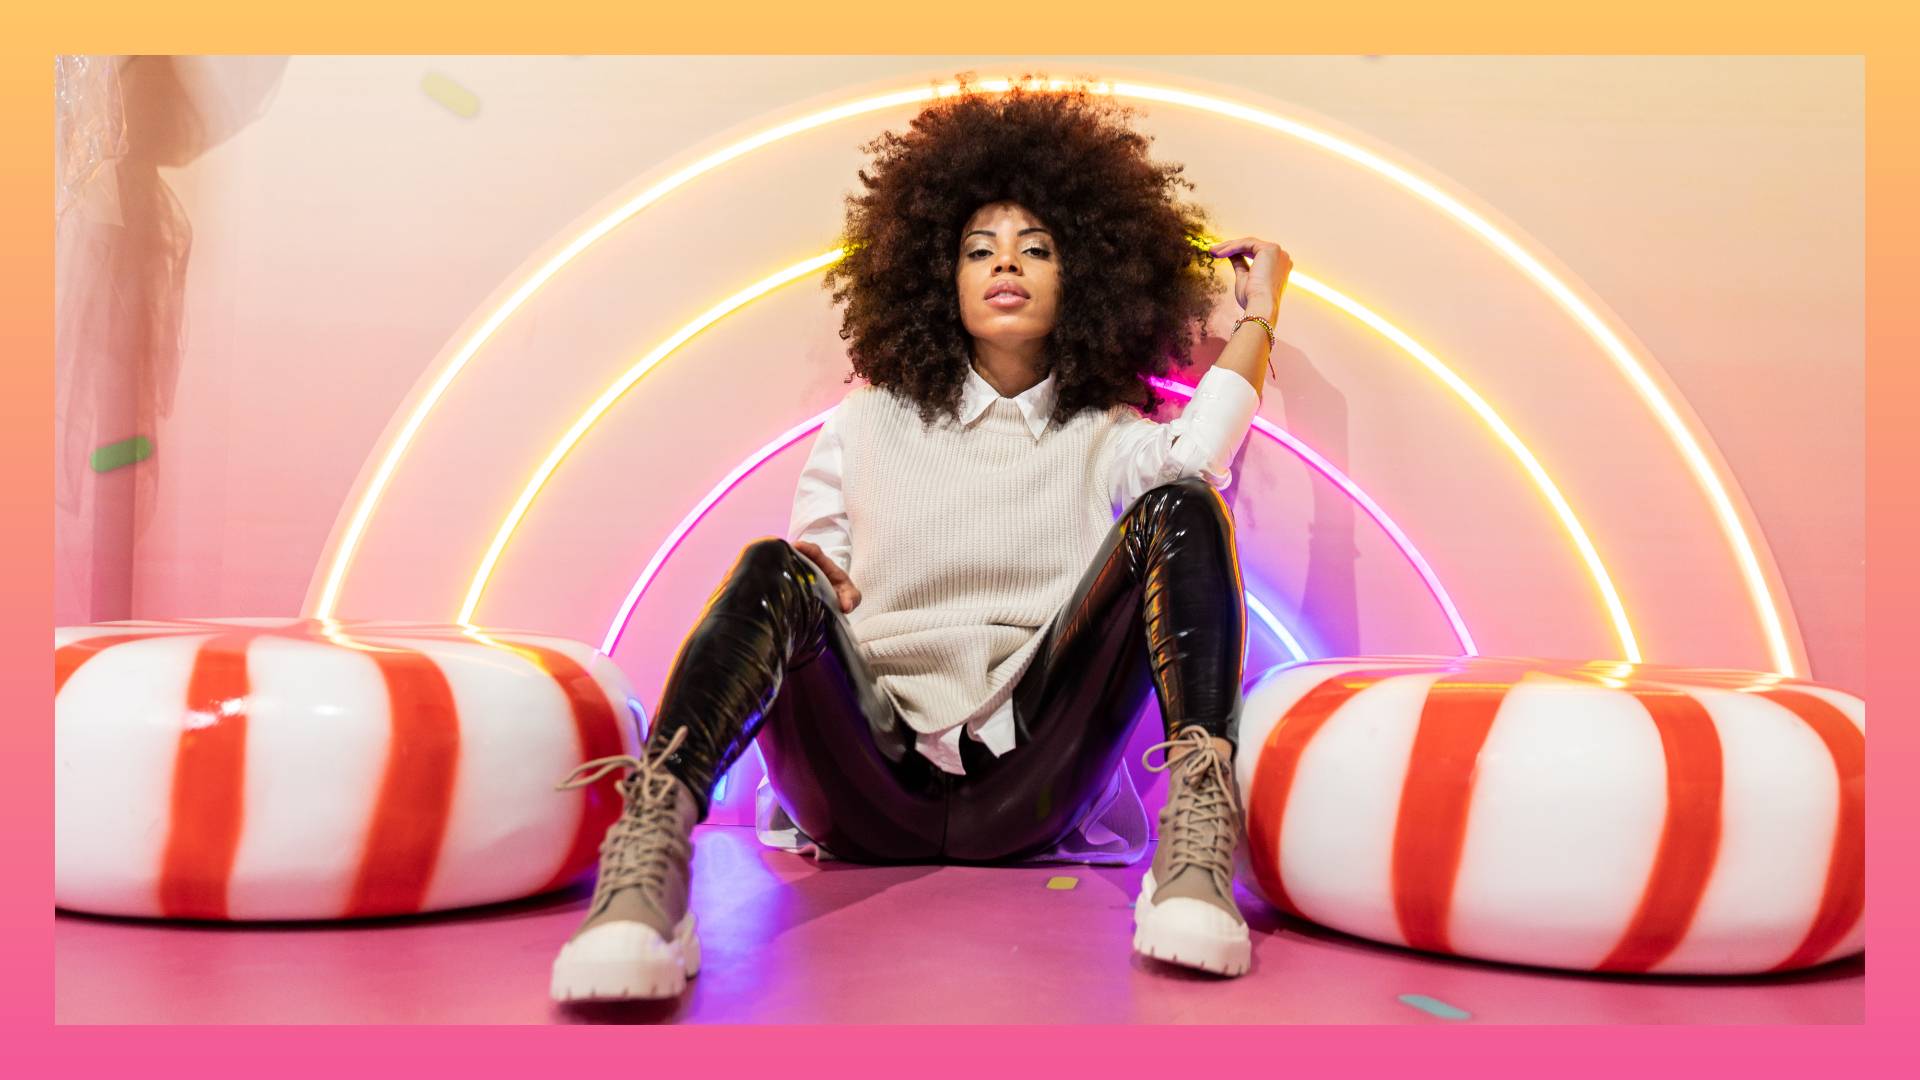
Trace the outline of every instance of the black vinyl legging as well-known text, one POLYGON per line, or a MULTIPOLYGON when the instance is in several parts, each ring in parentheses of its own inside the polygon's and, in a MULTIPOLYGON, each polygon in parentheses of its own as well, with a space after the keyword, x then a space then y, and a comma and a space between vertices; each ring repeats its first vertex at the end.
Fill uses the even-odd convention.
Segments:
POLYGON ((1191 724, 1234 742, 1241 708, 1245 606, 1231 514, 1218 492, 1198 477, 1151 488, 1115 521, 1071 595, 1044 630, 1045 640, 1013 692, 1016 746, 1000 758, 971 738, 960 739, 964 776, 943 772, 915 750, 916 734, 878 685, 825 574, 785 539, 769 537, 748 544, 675 657, 647 743, 658 748, 684 726, 688 736, 666 765, 700 797, 703 820, 715 782, 757 736, 774 790, 798 827, 835 857, 857 862, 1006 862, 1045 852, 1077 825, 1121 763, 1130 722, 1154 691, 1169 736, 1191 724))

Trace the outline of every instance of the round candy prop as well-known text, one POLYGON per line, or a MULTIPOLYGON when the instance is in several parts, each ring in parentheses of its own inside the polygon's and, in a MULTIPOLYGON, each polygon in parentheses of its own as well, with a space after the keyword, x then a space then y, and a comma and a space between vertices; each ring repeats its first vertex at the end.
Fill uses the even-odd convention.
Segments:
POLYGON ((626 678, 591 646, 563 638, 432 624, 321 620, 231 619, 107 623, 55 631, 55 902, 66 909, 114 915, 238 920, 343 918, 417 913, 519 898, 561 886, 596 862, 598 843, 622 807, 613 777, 581 790, 557 791, 554 786, 583 760, 635 750, 634 720, 626 678))
POLYGON ((1236 769, 1248 816, 1243 880, 1278 908, 1347 933, 1417 949, 1525 964, 1608 972, 1751 973, 1801 968, 1862 951, 1864 931, 1864 703, 1851 694, 1803 680, 1746 671, 1505 657, 1382 656, 1319 660, 1270 668, 1246 694, 1236 769))

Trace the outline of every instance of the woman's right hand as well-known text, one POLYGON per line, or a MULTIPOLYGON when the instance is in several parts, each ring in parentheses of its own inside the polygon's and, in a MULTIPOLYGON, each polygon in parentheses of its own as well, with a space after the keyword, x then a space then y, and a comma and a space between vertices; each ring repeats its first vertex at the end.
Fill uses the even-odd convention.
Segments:
POLYGON ((849 613, 860 603, 861 594, 846 572, 841 568, 814 543, 809 541, 795 541, 794 546, 818 566, 827 576, 839 600, 843 613, 849 613))

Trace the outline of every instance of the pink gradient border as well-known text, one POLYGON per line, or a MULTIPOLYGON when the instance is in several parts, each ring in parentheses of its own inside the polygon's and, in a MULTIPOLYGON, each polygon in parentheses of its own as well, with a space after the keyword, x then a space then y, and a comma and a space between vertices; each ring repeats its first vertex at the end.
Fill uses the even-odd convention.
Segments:
MULTIPOLYGON (((4 369, 6 561, 0 592, 7 615, 4 677, 13 708, 0 742, 9 782, 0 786, 0 852, 15 869, 3 900, 4 1056, 17 1076, 196 1076, 249 1072, 278 1078, 453 1071, 462 1077, 527 1077, 610 1065, 638 1077, 676 1066, 724 1077, 753 1065, 782 1077, 836 1077, 881 1072, 908 1077, 1078 1075, 1104 1069, 1128 1077, 1155 1072, 1193 1076, 1212 1065, 1244 1061, 1252 1077, 1317 1075, 1480 1076, 1496 1071, 1551 1077, 1617 1077, 1625 1070, 1747 1077, 1913 1075, 1920 990, 1915 979, 1917 877, 1912 831, 1920 820, 1920 784, 1880 784, 1868 803, 1870 982, 1867 1024, 1840 1028, 1486 1028, 1422 1023, 1396 1028, 993 1028, 989 1033, 913 1028, 666 1028, 641 1032, 540 1028, 59 1028, 52 1025, 51 972, 51 686, 45 652, 52 593, 46 478, 51 474, 52 300, 48 55, 9 56, 0 108, 9 138, 0 173, 0 207, 8 217, 3 340, 11 347, 4 369)), ((1920 702, 1911 656, 1920 648, 1920 577, 1911 558, 1920 521, 1920 487, 1911 479, 1920 453, 1920 305, 1920 214, 1907 193, 1920 189, 1920 120, 1913 109, 1920 71, 1913 57, 1876 51, 1868 61, 1868 554, 1869 697, 1882 723, 1868 752, 1875 769, 1913 770, 1920 725, 1908 719, 1920 702)), ((1653 4, 1633 12, 1628 34, 1564 16, 1527 32, 1486 33, 1476 47, 1488 51, 1630 51, 1634 41, 1659 39, 1662 51, 1730 51, 1731 25, 1745 22, 1741 51, 1858 52, 1902 39, 1888 27, 1861 29, 1854 13, 1804 8, 1785 29, 1776 14, 1716 2, 1705 15, 1653 4), (1822 25, 1844 20, 1854 29, 1838 35, 1822 25)), ((1275 27, 1308 22, 1320 47, 1334 47, 1323 12, 1270 12, 1267 30, 1249 37, 1234 27, 1249 11, 1219 8, 1204 28, 1162 39, 1200 52, 1299 48, 1275 27)), ((1347 33, 1336 40, 1353 49, 1393 44, 1412 52, 1448 37, 1434 27, 1413 36, 1347 33)), ((676 37, 646 36, 644 19, 628 34, 577 38, 597 46, 696 50, 676 37)), ((710 39, 706 52, 768 48, 763 26, 737 40, 710 39)), ((292 29, 276 37, 315 42, 314 51, 353 51, 337 33, 323 40, 292 29)), ((50 40, 38 12, 18 40, 50 40)), ((1378 13, 1348 11, 1346 22, 1387 26, 1378 13)), ((942 46, 997 48, 978 34, 942 46)), ((1150 23, 1147 9, 1099 20, 1150 23)), ((869 36, 848 51, 887 51, 869 36)), ((405 41, 429 49, 436 38, 416 32, 405 41)))

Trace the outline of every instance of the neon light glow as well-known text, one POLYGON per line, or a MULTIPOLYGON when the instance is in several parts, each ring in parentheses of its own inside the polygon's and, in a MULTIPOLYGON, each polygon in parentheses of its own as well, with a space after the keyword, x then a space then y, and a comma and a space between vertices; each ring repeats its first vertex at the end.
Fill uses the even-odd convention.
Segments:
MULTIPOLYGON (((612 656, 640 599, 684 539, 715 505, 769 459, 794 443, 817 430, 833 410, 830 408, 791 428, 766 444, 733 469, 704 496, 681 520, 656 550, 627 594, 603 638, 600 651, 612 656)), ((1296 661, 1308 658, 1295 636, 1289 632, 1268 607, 1248 591, 1245 595, 1249 608, 1296 661)), ((1420 560, 1417 552, 1410 552, 1411 559, 1420 560)))
POLYGON ((1599 553, 1575 512, 1534 454, 1493 408, 1469 384, 1421 344, 1381 316, 1337 290, 1295 269, 1289 276, 1289 288, 1295 285, 1341 310, 1400 347, 1460 398, 1509 450, 1550 505, 1575 546, 1606 607, 1626 659, 1639 663, 1641 656, 1628 615, 1599 553))
POLYGON ((348 526, 336 548, 313 614, 331 616, 358 546, 388 484, 417 433, 455 378, 502 324, 555 275, 584 250, 674 190, 736 158, 790 136, 847 118, 930 98, 930 90, 915 89, 869 97, 824 110, 767 129, 732 144, 677 170, 602 217, 539 266, 458 348, 411 411, 360 496, 348 526))
MULTIPOLYGON (((778 272, 716 305, 647 354, 600 395, 557 442, 496 530, 494 539, 471 581, 458 621, 469 624, 504 549, 553 472, 626 390, 697 332, 778 285, 831 263, 842 253, 837 248, 778 272)), ((1509 448, 1514 450, 1572 535, 1610 608, 1627 657, 1638 660, 1637 646, 1604 566, 1573 512, 1533 455, 1484 401, 1425 348, 1372 311, 1296 270, 1292 276, 1308 294, 1323 297, 1407 350, 1469 402, 1509 448)), ((1321 456, 1258 416, 1254 426, 1288 447, 1336 484, 1367 511, 1407 556, 1445 613, 1464 652, 1478 652, 1457 609, 1429 565, 1383 509, 1321 456)), ((736 470, 740 477, 786 443, 775 440, 736 470)), ((811 429, 804 422, 781 437, 790 442, 811 429)), ((675 531, 680 536, 705 509, 697 508, 675 531)), ((1182 385, 1155 379, 1164 389, 1191 396, 1182 385)), ((716 500, 726 491, 724 483, 707 496, 716 500)), ((633 594, 619 620, 623 621, 637 595, 633 594)), ((636 589, 652 579, 644 574, 636 589)))
MULTIPOLYGON (((1772 663, 1781 674, 1796 674, 1794 651, 1787 641, 1783 621, 1750 538, 1726 488, 1694 434, 1630 349, 1575 291, 1509 235, 1434 184, 1403 167, 1361 147, 1300 122, 1245 105, 1174 88, 1114 82, 1109 87, 1117 95, 1175 104, 1231 117, 1292 136, 1339 155, 1403 187, 1469 229, 1520 270, 1574 319, 1622 374, 1665 429, 1709 503, 1733 553, 1765 635, 1772 663)), ((1608 585, 1610 611, 1617 602, 1608 585)), ((1639 660, 1637 649, 1629 649, 1629 659, 1639 660)), ((1623 625, 1620 614, 1615 611, 1617 625, 1623 625)))
POLYGON ((642 377, 686 341, 727 314, 774 289, 839 259, 843 251, 838 248, 795 264, 732 295, 689 322, 648 353, 590 404, 550 452, 523 490, 520 497, 498 530, 473 578, 456 622, 470 623, 490 575, 510 537, 553 472, 602 415, 642 377))
POLYGON ((833 410, 829 408, 776 437, 735 467, 688 512, 658 547, 627 594, 604 636, 600 651, 611 656, 640 598, 685 537, 713 506, 764 462, 788 446, 818 429, 833 410))
POLYGON ((1294 660, 1307 660, 1308 656, 1297 640, 1252 591, 1248 589, 1245 593, 1245 601, 1250 611, 1260 620, 1294 660))
MULTIPOLYGON (((1797 674, 1795 651, 1752 542, 1726 488, 1698 440, 1635 355, 1576 292, 1510 236, 1434 184, 1382 156, 1295 119, 1211 95, 1141 83, 1103 82, 1087 84, 1093 92, 1166 103, 1237 119, 1329 151, 1403 188, 1467 228, 1520 270, 1576 321, 1628 381, 1679 449, 1694 480, 1706 496, 1758 613, 1774 667, 1783 674, 1797 674)), ((672 173, 600 219, 539 266, 451 355, 397 432, 356 501, 348 525, 334 545, 313 614, 332 615, 356 551, 385 490, 422 424, 468 361, 513 313, 584 249, 672 191, 710 171, 770 143, 843 119, 958 93, 956 82, 870 96, 804 116, 751 135, 672 173)), ((1073 80, 1025 80, 1021 84, 1031 89, 1066 90, 1073 80)), ((1601 587, 1618 630, 1626 627, 1609 582, 1601 587)), ((1015 82, 1003 79, 976 84, 990 92, 1009 91, 1015 82)), ((470 613, 478 596, 470 593, 465 610, 470 613)), ((1588 544, 1581 553, 1594 566, 1588 544)))
MULTIPOLYGON (((1441 609, 1464 654, 1477 655, 1478 649, 1464 620, 1438 576, 1408 536, 1383 508, 1354 481, 1330 461, 1307 444, 1256 413, 1253 419, 1253 427, 1286 448, 1325 478, 1362 509, 1389 538, 1396 548, 1406 559, 1441 609)), ((1151 382, 1158 387, 1191 399, 1194 391, 1182 384, 1154 377, 1151 382)))
MULTIPOLYGON (((830 408, 788 429, 757 450, 722 478, 680 521, 653 553, 624 599, 602 639, 601 652, 613 654, 638 602, 684 539, 716 504, 770 458, 816 430, 832 412, 830 408)), ((1297 455, 1360 506, 1384 531, 1420 577, 1445 614, 1465 653, 1477 652, 1467 628, 1444 587, 1408 537, 1377 503, 1334 465, 1298 439, 1256 415, 1253 426, 1297 455)), ((1298 642, 1263 603, 1248 592, 1248 606, 1297 661, 1309 658, 1298 642)), ((1191 400, 1192 390, 1181 384, 1154 378, 1153 383, 1191 400)))
MULTIPOLYGON (((1295 638, 1250 590, 1244 594, 1249 609, 1283 646, 1294 660, 1299 661, 1308 659, 1295 638)), ((718 807, 725 803, 732 778, 746 767, 747 755, 743 754, 729 770, 720 777, 710 798, 711 805, 718 807)), ((762 776, 766 774, 766 764, 759 745, 756 741, 751 746, 752 756, 758 761, 762 776)), ((644 715, 637 700, 629 698, 629 704, 637 718, 644 715)), ((646 738, 644 726, 639 736, 643 746, 646 738)))

